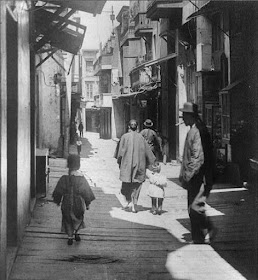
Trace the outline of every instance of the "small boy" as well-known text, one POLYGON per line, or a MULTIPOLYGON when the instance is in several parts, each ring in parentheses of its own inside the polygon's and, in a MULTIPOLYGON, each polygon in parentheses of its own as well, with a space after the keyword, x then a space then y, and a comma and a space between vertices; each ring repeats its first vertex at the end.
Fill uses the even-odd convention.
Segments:
POLYGON ((162 213, 162 206, 165 195, 164 187, 168 186, 167 185, 167 180, 166 176, 160 174, 161 168, 160 164, 157 161, 155 164, 151 166, 151 168, 146 170, 146 175, 148 179, 149 177, 150 186, 149 184, 148 194, 151 198, 152 202, 152 208, 150 212, 154 215, 158 214, 159 215, 163 214, 162 213))
POLYGON ((73 242, 73 235, 75 240, 78 242, 82 240, 81 239, 79 234, 79 230, 85 228, 84 218, 85 208, 88 210, 91 203, 95 198, 93 191, 92 191, 88 182, 80 170, 80 156, 73 154, 69 154, 67 161, 67 165, 69 169, 68 175, 63 175, 59 180, 56 186, 52 195, 54 204, 55 203, 59 206, 61 203, 62 221, 61 231, 66 233, 68 236, 67 244, 72 246, 73 242))

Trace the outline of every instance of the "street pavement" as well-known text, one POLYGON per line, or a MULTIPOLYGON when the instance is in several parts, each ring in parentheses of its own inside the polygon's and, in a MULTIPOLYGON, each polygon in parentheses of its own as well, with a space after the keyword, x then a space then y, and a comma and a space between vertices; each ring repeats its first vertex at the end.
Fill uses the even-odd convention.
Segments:
MULTIPOLYGON (((121 184, 119 180, 119 170, 116 161, 113 157, 117 141, 100 139, 97 133, 86 133, 83 143, 81 157, 81 169, 89 182, 96 196, 96 200, 92 202, 90 210, 85 213, 86 228, 81 231, 82 242, 76 242, 71 246, 67 246, 67 235, 60 233, 61 221, 61 210, 52 201, 51 195, 60 175, 67 174, 66 159, 50 159, 50 182, 46 198, 38 199, 30 225, 26 229, 25 235, 11 272, 10 280, 44 280, 48 279, 59 280, 73 279, 88 280, 164 280, 170 279, 185 280, 240 280, 244 279, 253 280, 258 279, 257 268, 257 203, 253 190, 220 184, 215 185, 209 198, 207 211, 218 230, 216 238, 211 245, 197 245, 191 244, 190 225, 187 209, 187 192, 181 188, 178 181, 179 165, 175 163, 162 164, 161 173, 167 176, 168 180, 162 215, 153 216, 150 212, 151 202, 147 194, 148 182, 144 182, 138 202, 138 213, 132 213, 121 210, 125 202, 120 192, 121 184)), ((70 145, 70 153, 76 153, 76 146, 70 145)))

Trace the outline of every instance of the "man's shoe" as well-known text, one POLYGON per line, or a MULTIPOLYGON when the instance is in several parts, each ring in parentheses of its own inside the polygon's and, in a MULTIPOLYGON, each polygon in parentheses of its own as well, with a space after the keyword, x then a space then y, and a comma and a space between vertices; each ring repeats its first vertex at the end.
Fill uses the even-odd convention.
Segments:
POLYGON ((73 239, 71 238, 69 238, 67 242, 68 245, 72 245, 73 243, 73 239))
POLYGON ((81 238, 79 234, 75 234, 75 239, 77 242, 81 241, 81 238))

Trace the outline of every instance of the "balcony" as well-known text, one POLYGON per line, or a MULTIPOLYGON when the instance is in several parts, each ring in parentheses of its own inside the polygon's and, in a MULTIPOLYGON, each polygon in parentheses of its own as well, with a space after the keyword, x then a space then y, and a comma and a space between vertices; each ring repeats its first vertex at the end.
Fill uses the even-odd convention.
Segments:
POLYGON ((134 22, 130 22, 128 29, 123 33, 121 35, 120 47, 127 46, 129 45, 129 41, 132 40, 137 40, 140 38, 135 36, 135 24, 134 22))
POLYGON ((152 23, 150 19, 146 17, 146 13, 138 13, 134 19, 135 21, 135 36, 146 36, 147 34, 151 34, 152 30, 152 23))
POLYGON ((152 20, 158 20, 161 18, 168 18, 173 19, 174 22, 182 22, 182 16, 183 0, 172 0, 168 1, 162 0, 151 0, 148 5, 146 16, 152 20))
POLYGON ((112 57, 114 56, 106 54, 108 55, 101 55, 97 60, 94 65, 94 75, 97 76, 101 75, 101 72, 107 70, 111 70, 112 68, 112 57))

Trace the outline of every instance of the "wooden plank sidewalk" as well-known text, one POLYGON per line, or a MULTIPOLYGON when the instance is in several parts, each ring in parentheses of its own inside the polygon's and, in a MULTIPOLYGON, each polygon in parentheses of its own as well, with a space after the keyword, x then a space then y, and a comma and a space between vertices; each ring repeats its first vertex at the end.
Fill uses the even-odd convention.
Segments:
POLYGON ((114 145, 111 141, 94 139, 89 138, 84 148, 81 169, 97 183, 97 187, 92 186, 97 199, 92 204, 90 210, 85 213, 85 220, 87 228, 82 231, 82 240, 68 247, 66 235, 60 233, 61 219, 61 209, 51 202, 51 194, 60 176, 67 173, 66 160, 62 159, 50 160, 50 166, 51 172, 50 187, 46 198, 38 200, 30 225, 27 227, 23 242, 18 252, 9 280, 64 280, 68 279, 107 280, 165 280, 169 279, 182 280, 246 280, 257 280, 257 273, 255 243, 258 239, 255 229, 257 217, 254 195, 248 191, 232 191, 221 186, 215 187, 216 191, 211 194, 208 201, 213 222, 219 230, 217 237, 212 245, 195 245, 189 244, 190 236, 190 224, 186 206, 186 192, 177 183, 177 174, 175 166, 168 165, 162 167, 162 171, 168 177, 169 182, 164 203, 164 213, 160 216, 154 216, 149 213, 150 200, 147 194, 147 184, 143 185, 139 200, 140 210, 137 214, 129 213, 122 210, 118 195, 121 184, 118 179, 118 171, 116 163, 112 157, 114 145))
POLYGON ((75 243, 71 246, 66 244, 67 236, 60 233, 60 223, 61 219, 60 210, 56 205, 46 200, 42 200, 38 202, 32 221, 26 232, 21 248, 19 250, 10 278, 12 280, 74 279, 168 279, 172 279, 165 267, 167 255, 167 251, 171 249, 171 243, 175 249, 181 247, 166 230, 149 226, 129 222, 111 217, 109 212, 115 207, 120 207, 120 204, 114 195, 105 195, 100 188, 94 188, 94 192, 96 196, 96 201, 92 203, 91 209, 86 214, 86 219, 87 228, 83 230, 81 236, 83 241, 75 243))

